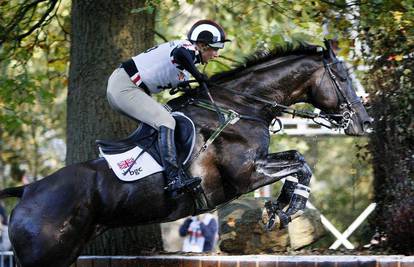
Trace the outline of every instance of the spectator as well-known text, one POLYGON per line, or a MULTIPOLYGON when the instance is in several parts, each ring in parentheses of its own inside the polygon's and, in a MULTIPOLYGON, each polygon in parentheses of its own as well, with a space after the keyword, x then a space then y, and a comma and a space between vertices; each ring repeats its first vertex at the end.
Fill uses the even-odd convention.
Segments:
POLYGON ((213 250, 217 239, 217 222, 213 215, 206 213, 201 221, 198 215, 196 218, 195 216, 187 219, 185 221, 181 226, 179 230, 180 236, 185 237, 183 245, 183 252, 208 252, 213 250))
POLYGON ((8 230, 8 221, 6 212, 3 206, 3 205, 0 204, 0 251, 7 251, 11 250, 11 244, 9 239, 8 230))

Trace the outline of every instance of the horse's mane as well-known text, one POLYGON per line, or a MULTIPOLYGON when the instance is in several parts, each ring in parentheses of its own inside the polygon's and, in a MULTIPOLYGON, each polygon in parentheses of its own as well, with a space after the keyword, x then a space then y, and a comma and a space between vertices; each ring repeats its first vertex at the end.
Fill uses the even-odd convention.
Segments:
POLYGON ((212 76, 210 80, 217 82, 224 79, 229 78, 242 71, 248 68, 271 60, 276 58, 289 56, 290 55, 313 55, 321 51, 318 46, 302 42, 295 45, 291 43, 287 43, 284 45, 275 46, 272 50, 259 50, 244 59, 244 62, 236 66, 231 70, 219 73, 212 76))

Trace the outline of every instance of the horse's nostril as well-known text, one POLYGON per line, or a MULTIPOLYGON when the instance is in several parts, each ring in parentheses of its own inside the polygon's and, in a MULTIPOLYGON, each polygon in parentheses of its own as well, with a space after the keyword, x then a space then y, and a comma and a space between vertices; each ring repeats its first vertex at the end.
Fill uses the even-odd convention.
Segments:
POLYGON ((371 117, 369 121, 364 121, 363 126, 363 128, 364 132, 368 132, 367 133, 372 131, 372 124, 373 120, 371 117))

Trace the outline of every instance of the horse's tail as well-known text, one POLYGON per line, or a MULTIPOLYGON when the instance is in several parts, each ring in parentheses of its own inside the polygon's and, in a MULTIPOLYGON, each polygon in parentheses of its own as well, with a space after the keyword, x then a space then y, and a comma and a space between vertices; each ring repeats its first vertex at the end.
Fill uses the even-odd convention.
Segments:
POLYGON ((25 186, 19 186, 17 187, 13 187, 7 188, 1 191, 0 192, 0 199, 11 197, 14 197, 21 198, 23 194, 25 186))

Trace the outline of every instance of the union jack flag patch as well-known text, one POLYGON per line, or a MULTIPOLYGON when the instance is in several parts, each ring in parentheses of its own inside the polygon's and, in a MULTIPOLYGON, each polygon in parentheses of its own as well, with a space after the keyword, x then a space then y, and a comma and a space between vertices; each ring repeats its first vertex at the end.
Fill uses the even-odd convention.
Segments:
POLYGON ((129 159, 124 160, 117 163, 118 167, 121 169, 125 169, 129 167, 134 164, 134 160, 133 158, 129 158, 129 159))

